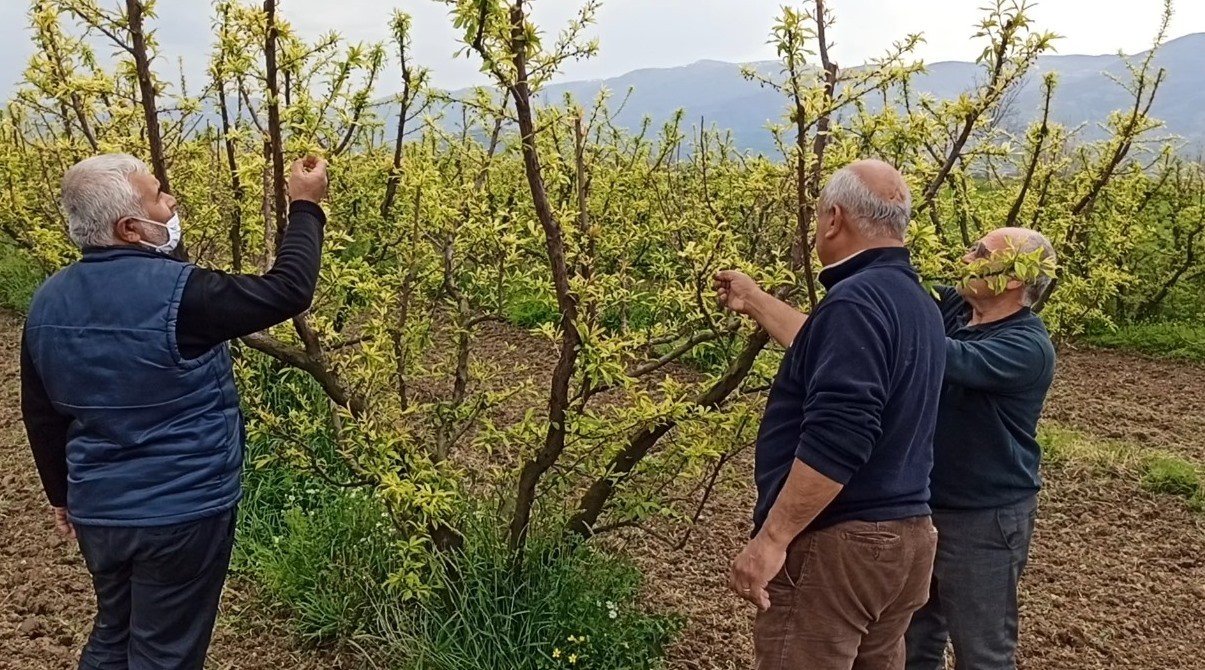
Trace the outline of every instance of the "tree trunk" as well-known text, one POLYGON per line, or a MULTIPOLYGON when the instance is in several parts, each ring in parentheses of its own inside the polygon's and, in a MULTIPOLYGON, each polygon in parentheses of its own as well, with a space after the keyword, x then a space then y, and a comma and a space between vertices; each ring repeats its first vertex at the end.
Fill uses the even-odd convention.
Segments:
MULTIPOLYGON (((235 144, 232 135, 233 126, 231 122, 227 97, 224 67, 224 58, 220 56, 215 71, 215 85, 217 89, 225 154, 233 202, 229 235, 231 247, 231 266, 234 273, 241 273, 243 266, 242 205, 245 195, 238 167, 235 144)), ((226 37, 228 16, 223 11, 221 30, 221 37, 226 37)))
POLYGON ((404 139, 411 92, 411 75, 409 69, 403 66, 403 91, 401 95, 399 115, 397 126, 397 136, 395 141, 392 166, 387 180, 385 196, 381 206, 381 213, 382 219, 388 220, 395 200, 402 173, 402 167, 404 151, 404 139))
POLYGON ((276 0, 265 0, 263 8, 266 15, 265 60, 266 79, 268 98, 268 139, 270 143, 272 174, 274 221, 275 225, 274 238, 274 248, 278 250, 283 238, 286 222, 287 204, 286 200, 283 149, 283 137, 280 113, 280 94, 278 81, 277 46, 279 35, 276 19, 276 0))
MULTIPOLYGON (((158 116, 157 95, 152 77, 143 20, 143 5, 141 0, 126 0, 127 16, 131 41, 131 52, 135 60, 135 67, 147 136, 146 137, 152 165, 152 170, 159 183, 162 191, 170 193, 171 189, 167 168, 167 163, 158 116)), ((186 261, 189 256, 182 239, 172 254, 178 258, 186 261)))
POLYGON ((536 214, 545 235, 546 247, 560 313, 562 334, 558 361, 553 372, 549 394, 548 427, 544 443, 539 450, 521 469, 509 534, 509 547, 518 561, 526 544, 531 516, 540 479, 556 462, 565 448, 567 411, 569 403, 569 387, 575 367, 580 336, 576 328, 577 300, 570 288, 562 231, 555 217, 547 195, 538 153, 527 68, 526 22, 522 0, 515 0, 510 12, 511 28, 510 45, 516 78, 511 88, 520 131, 524 167, 536 214))
POLYGON ((1038 166, 1043 146, 1049 132, 1048 122, 1050 107, 1053 91, 1053 82, 1049 77, 1044 84, 1044 105, 1042 121, 1032 151, 1021 188, 1007 216, 1005 227, 1016 227, 1023 204, 1029 191, 1038 166))

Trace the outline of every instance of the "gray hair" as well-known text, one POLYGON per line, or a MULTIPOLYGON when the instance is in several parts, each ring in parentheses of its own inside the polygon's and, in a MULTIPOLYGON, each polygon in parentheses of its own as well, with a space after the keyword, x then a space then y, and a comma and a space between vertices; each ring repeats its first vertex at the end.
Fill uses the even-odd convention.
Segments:
POLYGON ((872 192, 857 173, 847 166, 834 173, 821 193, 819 200, 822 209, 827 210, 838 204, 849 214, 863 235, 874 237, 889 237, 904 240, 911 217, 911 195, 905 183, 903 187, 904 198, 902 202, 886 199, 872 192))
POLYGON ((118 242, 112 226, 124 217, 146 217, 146 212, 140 197, 130 179, 131 175, 150 172, 141 160, 126 154, 107 154, 86 159, 71 167, 64 176, 62 183, 61 206, 67 218, 69 238, 80 248, 113 245, 118 242))
MULTIPOLYGON (((1040 250, 1040 260, 1051 259, 1057 263, 1057 255, 1052 245, 1046 237, 1037 231, 1027 230, 1024 240, 1019 246, 1018 251, 1022 253, 1030 253, 1040 250)), ((1022 303, 1027 306, 1031 306, 1039 302, 1052 283, 1053 278, 1040 273, 1034 280, 1027 282, 1022 292, 1022 303)))

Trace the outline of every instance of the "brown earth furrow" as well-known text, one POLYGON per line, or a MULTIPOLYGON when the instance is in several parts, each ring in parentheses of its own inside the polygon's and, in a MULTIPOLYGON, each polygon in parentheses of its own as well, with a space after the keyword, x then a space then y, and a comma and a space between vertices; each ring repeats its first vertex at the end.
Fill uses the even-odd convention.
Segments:
MULTIPOLYGON (((1205 515, 1190 511, 1180 498, 1144 493, 1132 479, 1087 472, 1072 465, 1048 470, 1033 554, 1022 595, 1023 621, 1020 666, 1028 670, 1161 669, 1200 670, 1205 667, 1205 515)), ((74 544, 54 535, 18 417, 17 352, 19 320, 0 315, 0 432, 0 669, 71 668, 87 633, 93 605, 87 575, 74 544)), ((639 533, 619 537, 647 575, 646 604, 687 616, 687 629, 671 651, 671 669, 706 670, 750 667, 752 610, 726 592, 727 567, 747 535, 752 504, 752 454, 747 452, 728 467, 714 500, 685 548, 677 551, 639 533)), ((1205 368, 1105 351, 1064 351, 1047 415, 1061 424, 1096 435, 1172 452, 1205 464, 1205 368)), ((360 668, 355 654, 309 649, 287 635, 286 622, 267 612, 248 584, 235 579, 228 588, 209 666, 224 670, 270 668, 360 668)), ((547 359, 547 343, 503 327, 483 328, 479 351, 485 360, 523 361, 537 371, 547 359)))
MULTIPOLYGON (((19 319, 0 312, 0 420, 0 670, 74 670, 91 625, 95 605, 88 574, 75 543, 54 533, 50 510, 42 492, 19 419, 19 319)), ((361 667, 353 654, 339 654, 307 648, 289 637, 282 618, 263 612, 263 604, 250 593, 252 587, 236 579, 228 583, 208 667, 217 670, 348 670, 361 667)))

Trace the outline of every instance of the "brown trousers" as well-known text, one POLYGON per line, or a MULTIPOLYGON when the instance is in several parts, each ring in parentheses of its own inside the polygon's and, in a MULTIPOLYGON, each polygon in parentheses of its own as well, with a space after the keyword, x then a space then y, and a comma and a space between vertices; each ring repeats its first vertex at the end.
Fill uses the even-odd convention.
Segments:
POLYGON ((938 535, 928 516, 901 520, 882 522, 851 521, 801 535, 791 544, 783 570, 767 585, 772 607, 758 615, 754 629, 757 670, 903 670, 905 662, 904 636, 914 612, 927 602, 938 535))

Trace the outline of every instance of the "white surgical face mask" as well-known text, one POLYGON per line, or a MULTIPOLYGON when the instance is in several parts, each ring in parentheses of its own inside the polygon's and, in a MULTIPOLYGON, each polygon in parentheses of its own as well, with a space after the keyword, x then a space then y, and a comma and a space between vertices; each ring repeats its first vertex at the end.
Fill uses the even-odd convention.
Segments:
POLYGON ((172 217, 166 224, 151 220, 137 217, 130 217, 136 220, 162 227, 166 229, 168 233, 168 240, 164 243, 160 245, 154 245, 144 241, 140 241, 140 243, 160 253, 169 254, 175 250, 181 239, 182 232, 179 214, 175 213, 172 217))

